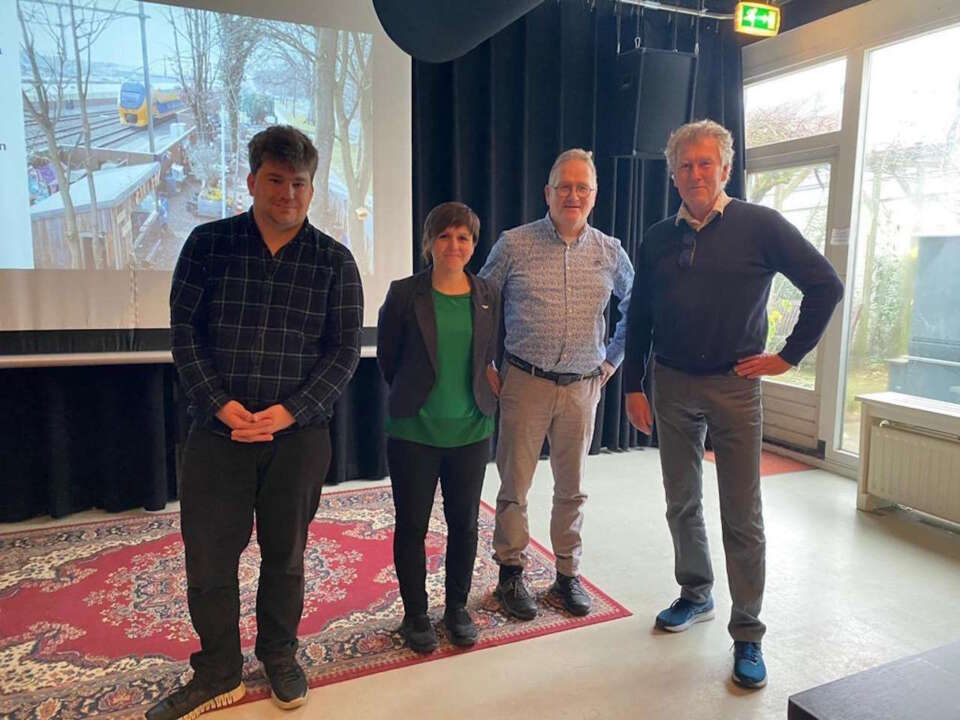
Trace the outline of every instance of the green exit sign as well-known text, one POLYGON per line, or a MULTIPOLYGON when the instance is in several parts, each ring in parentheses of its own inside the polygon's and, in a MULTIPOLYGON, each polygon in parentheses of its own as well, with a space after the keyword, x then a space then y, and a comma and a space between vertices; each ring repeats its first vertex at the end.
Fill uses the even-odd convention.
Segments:
POLYGON ((779 32, 781 16, 779 8, 766 4, 754 2, 740 2, 736 5, 734 22, 736 31, 748 34, 762 36, 774 36, 779 32))

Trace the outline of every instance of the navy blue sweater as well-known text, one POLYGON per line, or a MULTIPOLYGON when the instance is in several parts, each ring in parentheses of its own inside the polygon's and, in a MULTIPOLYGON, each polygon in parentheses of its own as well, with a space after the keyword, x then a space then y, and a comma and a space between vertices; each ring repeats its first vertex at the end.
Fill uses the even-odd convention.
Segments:
POLYGON ((685 221, 676 225, 674 215, 649 228, 639 250, 629 311, 625 362, 625 391, 641 391, 651 350, 659 363, 692 374, 717 374, 729 372, 739 359, 764 352, 768 328, 767 305, 772 279, 779 271, 804 293, 798 321, 778 355, 794 366, 818 343, 843 292, 842 284, 828 261, 778 211, 732 199, 723 212, 697 234, 692 266, 682 268, 678 262, 684 234, 692 231, 685 221))

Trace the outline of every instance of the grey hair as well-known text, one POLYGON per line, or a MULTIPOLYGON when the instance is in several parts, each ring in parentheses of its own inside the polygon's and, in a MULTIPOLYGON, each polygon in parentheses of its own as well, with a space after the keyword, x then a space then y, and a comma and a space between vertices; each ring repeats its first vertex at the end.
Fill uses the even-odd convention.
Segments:
POLYGON ((551 187, 555 185, 559 171, 560 166, 569 161, 581 161, 587 164, 592 174, 594 187, 597 185, 597 173, 593 158, 592 152, 579 148, 572 148, 562 152, 558 155, 551 168, 548 179, 548 183, 551 187))
POLYGON ((721 156, 721 165, 726 166, 732 164, 733 154, 733 138, 730 132, 723 126, 709 119, 705 119, 682 125, 673 131, 669 137, 665 150, 665 154, 670 174, 674 175, 676 170, 678 154, 681 147, 704 138, 710 138, 715 140, 721 156))

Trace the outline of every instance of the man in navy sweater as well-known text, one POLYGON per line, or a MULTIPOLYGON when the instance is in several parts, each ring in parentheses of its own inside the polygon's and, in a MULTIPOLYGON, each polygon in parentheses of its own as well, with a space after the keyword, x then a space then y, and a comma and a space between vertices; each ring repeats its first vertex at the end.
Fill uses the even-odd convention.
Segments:
POLYGON ((723 538, 732 606, 728 629, 735 643, 733 681, 746 688, 764 687, 767 677, 760 644, 766 628, 759 618, 765 581, 765 546, 759 473, 762 437, 761 377, 781 374, 797 364, 818 342, 844 289, 830 263, 785 219, 773 209, 729 198, 724 192, 733 156, 732 136, 725 128, 707 119, 679 127, 670 137, 665 152, 669 168, 683 203, 678 213, 652 226, 646 233, 638 256, 628 320, 625 367, 628 417, 634 426, 649 434, 653 417, 643 387, 648 368, 653 374, 654 400, 668 522, 675 549, 675 578, 681 587, 680 598, 656 617, 656 627, 677 633, 714 616, 713 576, 702 509, 702 462, 705 436, 708 428, 716 456, 723 538), (783 347, 775 354, 765 352, 768 323, 766 307, 773 278, 780 271, 804 294, 798 321, 783 347))

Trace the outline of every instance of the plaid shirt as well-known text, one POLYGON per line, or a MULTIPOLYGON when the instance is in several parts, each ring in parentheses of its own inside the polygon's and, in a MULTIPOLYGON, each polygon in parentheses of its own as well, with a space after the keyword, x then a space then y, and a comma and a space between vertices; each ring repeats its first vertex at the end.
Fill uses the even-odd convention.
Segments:
POLYGON ((223 433, 229 430, 213 416, 232 398, 254 413, 281 402, 301 426, 327 421, 359 361, 363 307, 362 289, 357 267, 349 250, 306 222, 292 241, 271 257, 251 212, 198 226, 185 241, 173 277, 170 302, 171 314, 172 354, 195 421, 223 433))

